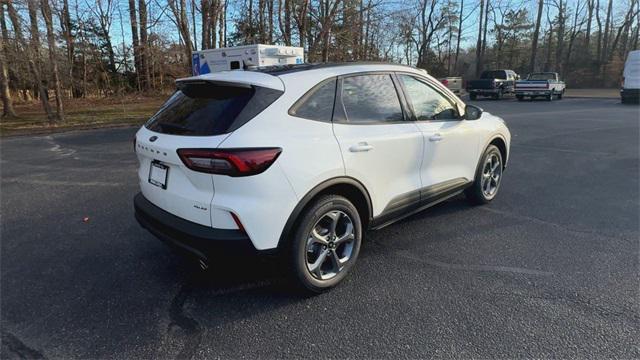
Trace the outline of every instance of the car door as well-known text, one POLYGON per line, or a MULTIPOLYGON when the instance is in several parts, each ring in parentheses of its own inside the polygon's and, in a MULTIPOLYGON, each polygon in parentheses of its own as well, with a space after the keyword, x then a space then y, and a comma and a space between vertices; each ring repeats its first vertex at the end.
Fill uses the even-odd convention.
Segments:
POLYGON ((436 192, 445 191, 450 187, 455 188, 473 180, 478 158, 478 137, 474 135, 477 122, 467 121, 461 119, 455 100, 439 89, 438 85, 426 78, 407 74, 397 74, 399 79, 409 108, 412 112, 417 125, 424 137, 424 148, 423 159, 420 172, 423 188, 423 201, 436 192))
POLYGON ((339 77, 333 123, 334 133, 342 153, 346 175, 354 178, 363 183, 370 194, 374 218, 381 214, 391 215, 419 202, 421 185, 420 172, 423 150, 423 136, 406 111, 397 90, 397 81, 391 73, 362 73, 339 77))

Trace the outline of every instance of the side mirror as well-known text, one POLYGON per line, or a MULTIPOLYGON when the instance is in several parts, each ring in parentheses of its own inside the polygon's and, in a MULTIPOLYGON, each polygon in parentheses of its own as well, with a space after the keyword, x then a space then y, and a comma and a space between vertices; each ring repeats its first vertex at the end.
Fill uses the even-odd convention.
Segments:
POLYGON ((464 119, 467 120, 476 120, 480 118, 483 112, 483 110, 479 107, 472 105, 466 105, 465 108, 465 112, 464 119))

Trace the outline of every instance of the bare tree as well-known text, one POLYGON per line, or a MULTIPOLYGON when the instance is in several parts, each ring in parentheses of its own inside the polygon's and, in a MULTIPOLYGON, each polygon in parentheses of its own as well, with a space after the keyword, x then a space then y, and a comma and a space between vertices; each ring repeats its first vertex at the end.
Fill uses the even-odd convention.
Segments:
POLYGON ((191 64, 191 56, 193 48, 190 35, 189 24, 189 20, 187 16, 186 8, 186 4, 185 0, 168 0, 169 6, 174 16, 174 21, 177 27, 182 40, 184 44, 184 48, 186 64, 186 68, 190 68, 191 64))
POLYGON ((128 0, 129 8, 129 16, 131 29, 132 43, 133 52, 134 58, 134 64, 136 71, 136 84, 139 91, 141 88, 141 83, 140 74, 143 70, 141 65, 140 54, 139 33, 138 28, 136 7, 135 0, 128 0))
POLYGON ((150 60, 150 53, 148 47, 148 23, 147 6, 145 0, 139 0, 138 4, 139 12, 140 36, 140 51, 139 51, 141 70, 143 79, 142 84, 142 89, 148 89, 152 86, 149 66, 150 60))
MULTIPOLYGON (((41 70, 40 49, 41 47, 39 34, 37 12, 37 0, 27 0, 28 10, 30 21, 30 29, 31 35, 30 42, 29 65, 35 81, 37 84, 39 96, 45 112, 50 122, 55 121, 56 117, 51 108, 48 97, 48 90, 45 82, 41 75, 41 70)), ((9 14, 13 23, 17 38, 22 36, 19 33, 20 24, 18 15, 11 3, 8 3, 9 14)))
POLYGON ((116 66, 115 54, 112 43, 110 30, 113 19, 113 15, 116 3, 112 0, 94 0, 94 4, 86 4, 97 19, 98 25, 98 35, 104 42, 104 47, 107 53, 108 61, 108 69, 111 73, 115 73, 117 69, 116 66))
POLYGON ((476 76, 479 76, 482 69, 482 44, 483 24, 484 4, 484 0, 480 0, 480 12, 478 22, 479 26, 478 31, 478 35, 476 49, 476 66, 475 70, 476 76))
POLYGON ((532 40, 531 53, 529 67, 529 72, 534 72, 535 70, 536 57, 537 51, 538 41, 541 23, 544 3, 544 0, 538 0, 538 7, 536 20, 535 27, 532 40))
POLYGON ((56 56, 56 41, 52 21, 52 15, 50 6, 48 0, 41 0, 41 9, 43 17, 45 21, 47 37, 49 57, 53 82, 53 86, 56 99, 56 119, 61 122, 64 121, 64 113, 62 99, 62 93, 59 75, 58 63, 56 56))
POLYGON ((2 118, 14 118, 17 116, 13 106, 13 102, 9 88, 9 78, 7 64, 7 53, 6 49, 8 37, 8 34, 4 11, 4 7, 0 2, 0 23, 2 30, 2 36, 0 39, 0 95, 3 105, 3 109, 2 118))
POLYGON ((559 0, 553 2, 558 11, 557 18, 556 38, 557 40, 556 44, 555 65, 556 67, 561 68, 562 66, 562 57, 564 49, 565 32, 566 18, 566 0, 559 0))
POLYGON ((455 59, 453 68, 457 70, 458 61, 460 50, 460 45, 462 34, 462 29, 464 18, 463 19, 464 7, 464 0, 461 0, 460 4, 459 15, 459 19, 456 40, 456 48, 455 59))
POLYGON ((607 10, 605 22, 604 36, 603 38, 602 49, 600 54, 601 56, 597 59, 601 64, 607 56, 609 38, 610 36, 611 16, 613 0, 609 0, 607 10))

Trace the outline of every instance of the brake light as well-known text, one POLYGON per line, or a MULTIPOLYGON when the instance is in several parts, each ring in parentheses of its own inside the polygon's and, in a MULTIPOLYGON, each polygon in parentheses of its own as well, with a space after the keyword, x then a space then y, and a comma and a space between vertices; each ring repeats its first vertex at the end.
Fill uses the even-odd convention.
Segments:
POLYGON ((237 149, 178 149, 177 152, 182 161, 189 169, 200 172, 237 177, 255 175, 263 172, 270 167, 280 154, 282 150, 281 148, 239 148, 237 149))
POLYGON ((450 82, 446 79, 442 79, 441 82, 444 86, 448 86, 448 82, 450 82))

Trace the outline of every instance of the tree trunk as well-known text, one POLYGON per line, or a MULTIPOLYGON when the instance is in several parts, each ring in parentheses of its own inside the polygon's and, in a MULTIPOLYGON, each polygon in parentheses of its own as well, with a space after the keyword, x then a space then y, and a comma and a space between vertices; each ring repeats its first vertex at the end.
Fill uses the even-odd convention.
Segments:
POLYGON ((14 109, 9 86, 9 80, 7 66, 6 47, 8 38, 7 27, 4 12, 4 6, 0 3, 0 20, 2 28, 2 36, 0 39, 0 95, 3 105, 3 109, 2 118, 16 118, 16 113, 14 109))
MULTIPOLYGON (((29 66, 36 82, 40 99, 48 119, 51 122, 55 121, 56 117, 51 108, 48 97, 48 90, 45 82, 41 75, 40 42, 38 26, 37 9, 37 0, 27 0, 28 10, 30 20, 31 44, 31 50, 28 57, 29 66)), ((12 6, 10 1, 9 4, 9 13, 15 28, 19 28, 20 26, 17 14, 14 9, 12 17, 12 6)))
POLYGON ((57 121, 64 122, 64 113, 62 99, 62 93, 59 76, 58 62, 56 56, 56 41, 52 21, 51 9, 48 0, 41 0, 41 9, 43 17, 45 21, 48 45, 49 58, 52 74, 54 91, 56 98, 56 103, 57 121))
POLYGON ((273 44, 274 30, 273 24, 274 18, 273 19, 274 4, 274 0, 268 0, 267 6, 269 19, 268 21, 269 29, 269 44, 273 44))
POLYGON ((490 0, 485 0, 486 3, 485 8, 484 21, 483 38, 482 42, 481 59, 481 67, 482 67, 484 60, 484 59, 486 52, 487 37, 488 23, 488 17, 490 2, 490 0))
POLYGON ((207 49, 211 48, 210 40, 211 36, 210 14, 211 0, 201 0, 201 22, 202 32, 201 49, 207 49))
POLYGON ((557 40, 556 53, 555 60, 555 64, 556 68, 561 69, 562 67, 562 57, 564 49, 565 22, 566 22, 565 16, 565 12, 566 8, 564 2, 566 0, 560 0, 558 8, 558 17, 557 40))
POLYGON ((196 9, 195 0, 191 0, 190 2, 191 10, 191 17, 192 25, 191 27, 193 31, 193 41, 194 51, 198 51, 197 29, 196 24, 196 17, 195 12, 196 14, 196 9))
POLYGON ((539 0, 538 5, 538 9, 536 23, 532 41, 531 54, 530 59, 529 72, 531 73, 535 71, 535 67, 537 48, 538 44, 539 32, 541 24, 542 14, 543 10, 544 0, 539 0))
POLYGON ((596 61, 599 63, 601 57, 602 43, 602 26, 600 16, 600 4, 599 0, 596 0, 596 21, 598 29, 597 43, 596 52, 596 61))
POLYGON ((220 0, 219 13, 219 30, 218 34, 219 42, 219 47, 227 47, 227 28, 226 23, 227 19, 226 17, 228 6, 228 0, 220 0))
POLYGON ((68 0, 63 0, 63 6, 60 20, 62 31, 66 44, 68 68, 68 73, 72 96, 75 98, 81 96, 77 88, 75 78, 75 41, 73 33, 68 0))
POLYGON ((591 30, 592 20, 593 14, 594 0, 588 0, 587 2, 588 10, 588 14, 586 31, 585 36, 585 46, 584 51, 588 54, 590 54, 590 44, 591 30))
POLYGON ((604 62, 607 57, 610 33, 611 22, 612 0, 609 0, 608 5, 605 23, 605 28, 604 33, 603 43, 602 45, 603 47, 599 61, 604 62))
POLYGON ((483 22, 484 0, 480 0, 480 12, 478 24, 479 24, 477 44, 476 47, 476 67, 475 69, 476 77, 479 77, 482 70, 482 44, 483 22))
POLYGON ((142 88, 146 90, 152 86, 151 81, 149 65, 148 39, 147 18, 147 8, 145 0, 139 0, 138 7, 139 5, 139 13, 140 35, 140 60, 143 78, 142 84, 142 88))
POLYGON ((187 16, 186 9, 186 0, 169 0, 168 4, 174 16, 175 22, 177 26, 180 36, 184 44, 185 63, 187 69, 191 67, 192 45, 189 27, 189 20, 187 16))
POLYGON ((456 51, 454 64, 453 69, 454 67, 454 71, 457 71, 458 60, 460 49, 460 45, 462 29, 463 21, 464 0, 461 0, 460 6, 459 19, 456 40, 456 51))
POLYGON ((136 9, 135 0, 129 0, 129 14, 131 30, 132 40, 132 45, 134 57, 134 64, 136 72, 136 81, 138 90, 141 90, 141 75, 143 71, 141 64, 140 53, 139 34, 138 29, 136 9))

